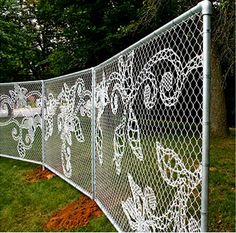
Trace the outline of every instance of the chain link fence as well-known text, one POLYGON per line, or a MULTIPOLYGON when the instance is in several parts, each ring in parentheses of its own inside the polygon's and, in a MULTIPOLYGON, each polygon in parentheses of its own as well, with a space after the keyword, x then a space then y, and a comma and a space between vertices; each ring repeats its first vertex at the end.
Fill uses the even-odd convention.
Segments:
POLYGON ((90 68, 89 70, 76 73, 45 81, 44 83, 45 93, 45 109, 44 120, 45 124, 44 131, 45 148, 44 155, 44 159, 43 163, 50 169, 60 174, 73 182, 75 186, 85 193, 90 196, 92 189, 92 178, 91 171, 92 167, 91 146, 91 126, 92 82, 92 72, 90 68))
POLYGON ((208 132, 208 87, 204 82, 207 71, 205 63, 209 61, 204 36, 209 32, 204 23, 202 12, 207 11, 205 1, 112 58, 94 68, 44 81, 7 84, 0 84, 0 155, 40 163, 95 200, 116 228, 120 231, 166 231, 192 232, 204 230, 205 225, 201 226, 206 219, 205 204, 202 200, 207 198, 200 187, 207 188, 207 174, 208 132))
POLYGON ((42 143, 41 139, 42 137, 41 133, 42 125, 42 88, 41 81, 34 82, 15 83, 7 84, 0 84, 0 154, 3 155, 25 160, 31 160, 37 163, 41 161, 42 157, 42 143))
POLYGON ((96 191, 96 198, 109 213, 124 231, 178 231, 183 232, 188 231, 192 232, 200 230, 200 186, 201 180, 202 110, 202 88, 203 84, 202 55, 202 21, 201 14, 197 13, 177 25, 171 27, 159 35, 155 35, 131 50, 123 53, 96 68, 96 93, 97 113, 96 124, 97 128, 96 191))

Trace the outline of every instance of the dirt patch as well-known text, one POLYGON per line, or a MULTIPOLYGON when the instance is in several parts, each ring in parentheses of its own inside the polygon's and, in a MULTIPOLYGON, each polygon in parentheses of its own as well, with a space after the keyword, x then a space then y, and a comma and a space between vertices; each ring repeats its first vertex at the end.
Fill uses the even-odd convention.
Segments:
POLYGON ((54 177, 55 175, 55 174, 48 170, 47 169, 43 170, 41 169, 43 168, 38 168, 34 170, 25 174, 25 177, 28 182, 35 182, 41 179, 48 180, 54 177))
POLYGON ((94 201, 87 197, 83 195, 81 195, 79 199, 71 203, 54 214, 44 226, 45 230, 54 231, 62 230, 66 230, 78 227, 86 226, 89 222, 90 218, 94 217, 98 217, 102 216, 102 212, 94 201))

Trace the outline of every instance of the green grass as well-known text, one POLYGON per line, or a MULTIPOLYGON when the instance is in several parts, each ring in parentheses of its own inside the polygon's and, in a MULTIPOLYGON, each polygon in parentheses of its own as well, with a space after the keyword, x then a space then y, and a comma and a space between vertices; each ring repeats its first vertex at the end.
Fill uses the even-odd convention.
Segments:
MULTIPOLYGON (((0 127, 0 154, 12 155, 13 156, 19 157, 19 152, 18 154, 17 147, 18 141, 15 141, 12 136, 12 132, 14 128, 17 130, 17 137, 19 134, 19 127, 13 122, 3 127, 0 127)), ((41 160, 42 148, 41 130, 38 127, 35 132, 34 141, 31 149, 25 151, 25 159, 31 159, 39 161, 41 160)), ((23 132, 23 137, 22 137, 25 143, 25 137, 26 133, 28 133, 26 129, 23 129, 22 134, 23 132)), ((21 123, 23 118, 14 118, 20 123, 21 123)), ((4 122, 7 119, 3 118, 0 118, 0 121, 4 122)))
POLYGON ((225 138, 214 138, 211 140, 210 155, 210 163, 209 190, 209 231, 221 232, 224 231, 231 232, 235 232, 235 195, 236 191, 235 184, 235 131, 231 131, 230 136, 225 138))
MULTIPOLYGON (((31 164, 9 159, 0 158, 0 185, 1 189, 0 196, 0 231, 44 231, 43 226, 49 217, 59 209, 67 204, 79 198, 80 193, 75 189, 61 179, 56 177, 48 181, 41 180, 35 183, 29 183, 25 181, 24 174, 34 169, 38 166, 31 164)), ((231 131, 230 137, 222 138, 213 138, 211 141, 210 161, 209 198, 209 231, 235 231, 235 143, 235 131, 231 131)), ((85 227, 73 229, 73 231, 113 231, 115 230, 105 216, 100 217, 102 218, 92 219, 89 224, 85 227)), ((151 147, 151 142, 147 144, 151 147)))
MULTIPOLYGON (((25 173, 29 172, 39 166, 28 163, 4 158, 0 158, 0 185, 1 189, 0 196, 0 231, 44 231, 43 226, 47 221, 49 217, 59 209, 63 207, 67 204, 79 198, 80 193, 75 189, 58 177, 55 177, 50 180, 40 180, 34 183, 30 183, 25 180, 25 173)), ((92 219, 86 227, 74 229, 76 231, 113 231, 115 230, 109 221, 103 216, 96 219, 92 219)))

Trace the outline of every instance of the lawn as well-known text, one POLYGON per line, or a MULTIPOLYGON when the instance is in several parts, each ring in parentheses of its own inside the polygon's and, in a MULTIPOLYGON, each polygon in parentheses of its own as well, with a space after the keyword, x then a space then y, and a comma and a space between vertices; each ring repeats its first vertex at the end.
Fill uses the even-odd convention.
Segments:
MULTIPOLYGON (((55 177, 50 180, 40 180, 34 183, 27 182, 25 178, 25 174, 34 170, 38 165, 28 163, 4 158, 0 158, 0 185, 1 189, 0 196, 0 232, 5 231, 27 231, 31 232, 36 231, 44 231, 43 225, 47 222, 48 218, 59 209, 63 207, 67 204, 79 198, 80 194, 77 190, 58 177, 55 177)), ((84 227, 73 229, 73 231, 113 231, 115 230, 111 224, 105 216, 99 217, 101 218, 92 219, 86 227, 84 227)))
POLYGON ((210 157, 210 164, 209 191, 209 231, 222 232, 222 231, 231 232, 235 232, 235 195, 236 191, 235 184, 235 130, 231 130, 229 137, 223 138, 211 138, 210 157))
MULTIPOLYGON (((47 220, 53 213, 67 204, 79 198, 80 193, 75 189, 58 177, 48 180, 40 180, 34 183, 30 183, 25 180, 25 174, 30 171, 34 170, 38 165, 23 162, 4 158, 0 158, 0 185, 1 189, 0 196, 0 231, 44 231, 43 225, 47 222, 47 220)), ((209 231, 235 231, 235 141, 235 131, 231 131, 231 135, 226 138, 212 138, 211 143, 210 161, 211 159, 209 185, 210 189, 209 196, 209 231)), ((92 219, 89 224, 85 227, 73 229, 73 231, 113 231, 115 230, 106 217, 103 216, 99 218, 92 219)))

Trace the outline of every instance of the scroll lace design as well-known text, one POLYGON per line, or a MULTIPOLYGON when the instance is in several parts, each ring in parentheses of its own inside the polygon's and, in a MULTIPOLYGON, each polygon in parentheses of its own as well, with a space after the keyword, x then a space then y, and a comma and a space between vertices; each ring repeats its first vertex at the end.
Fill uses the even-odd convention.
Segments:
POLYGON ((42 97, 40 91, 29 91, 25 88, 20 86, 19 84, 14 84, 14 90, 9 90, 9 95, 0 95, 0 108, 7 110, 8 120, 4 122, 0 122, 0 126, 6 126, 10 124, 14 123, 15 125, 12 130, 12 137, 17 143, 17 150, 20 157, 24 158, 26 154, 26 150, 30 150, 32 147, 34 141, 35 135, 37 128, 42 128, 41 109, 41 103, 39 103, 35 100, 37 99, 41 100, 42 97), (30 99, 32 99, 36 103, 35 106, 31 106, 30 99))
POLYGON ((177 189, 175 196, 173 201, 168 208, 167 212, 162 216, 158 218, 158 225, 163 227, 160 228, 165 231, 173 224, 173 231, 184 232, 196 232, 200 231, 200 227, 198 223, 190 213, 187 214, 188 210, 188 202, 191 196, 194 195, 194 191, 201 182, 201 166, 199 165, 195 171, 191 171, 186 168, 183 161, 181 160, 180 156, 171 149, 165 148, 158 142, 156 142, 157 158, 158 166, 161 175, 163 179, 168 185, 177 189))
POLYGON ((53 117, 56 113, 57 108, 58 104, 58 102, 54 97, 52 93, 49 93, 49 94, 46 101, 45 102, 45 114, 44 118, 45 122, 45 138, 46 142, 48 140, 51 135, 52 137, 53 131, 53 117))
POLYGON ((149 187, 145 187, 143 191, 134 181, 131 175, 128 173, 128 178, 133 198, 129 198, 125 201, 121 203, 124 212, 127 217, 130 226, 133 231, 159 231, 188 232, 196 232, 200 231, 199 223, 188 211, 188 202, 191 196, 194 195, 194 191, 201 182, 201 165, 193 172, 187 169, 178 154, 171 149, 165 148, 158 142, 156 144, 158 166, 162 177, 166 184, 177 189, 172 202, 169 205, 165 213, 161 215, 156 215, 157 207, 156 197, 154 191, 149 187))
POLYGON ((134 51, 129 53, 126 60, 121 55, 118 59, 118 72, 112 72, 106 80, 104 71, 103 74, 103 79, 97 86, 96 90, 97 102, 96 106, 98 110, 97 119, 97 154, 101 165, 103 161, 103 154, 102 150, 103 136, 101 125, 101 118, 106 106, 110 104, 113 115, 116 115, 119 107, 118 104, 118 100, 120 97, 123 108, 122 118, 121 122, 115 129, 113 140, 114 148, 114 160, 117 174, 119 175, 121 171, 121 162, 125 152, 125 146, 127 142, 136 156, 141 162, 144 158, 141 143, 140 127, 133 108, 135 100, 140 89, 144 86, 143 96, 144 104, 147 109, 153 108, 156 102, 158 92, 164 105, 168 107, 172 107, 178 102, 185 80, 192 70, 199 68, 202 64, 202 56, 198 55, 192 59, 184 66, 182 65, 180 57, 171 49, 165 49, 160 51, 150 58, 141 71, 135 80, 133 73, 133 69, 134 51), (154 75, 153 70, 155 65, 163 62, 168 62, 174 71, 168 71, 159 77, 154 75), (110 86, 112 90, 109 97, 108 92, 110 86), (160 84, 158 89, 158 78, 160 78, 160 84))
POLYGON ((78 113, 82 116, 86 116, 91 117, 91 92, 85 89, 84 81, 78 78, 76 82, 70 89, 66 83, 65 83, 60 93, 56 99, 54 97, 52 93, 48 93, 48 99, 46 103, 45 126, 46 124, 45 140, 47 141, 53 133, 53 119, 56 112, 58 108, 60 112, 57 117, 57 128, 60 133, 60 137, 62 141, 61 152, 61 156, 63 171, 66 177, 70 178, 72 174, 71 155, 72 138, 72 134, 74 134, 77 141, 80 142, 84 142, 84 137, 78 113))
POLYGON ((132 198, 129 197, 126 201, 121 203, 124 212, 127 218, 129 223, 132 230, 132 231, 143 232, 155 232, 157 228, 156 221, 156 217, 154 213, 157 207, 156 199, 154 191, 150 187, 146 187, 145 186, 144 191, 134 182, 133 178, 129 173, 128 175, 128 179, 130 187, 131 188, 132 198))
POLYGON ((108 86, 106 86, 105 74, 103 71, 103 78, 102 82, 97 85, 95 91, 95 96, 97 112, 96 125, 96 146, 98 157, 100 164, 104 163, 103 162, 103 154, 102 150, 103 136, 101 125, 101 117, 105 109, 105 108, 109 103, 108 90, 108 86))

